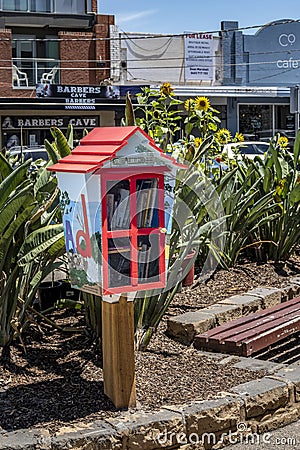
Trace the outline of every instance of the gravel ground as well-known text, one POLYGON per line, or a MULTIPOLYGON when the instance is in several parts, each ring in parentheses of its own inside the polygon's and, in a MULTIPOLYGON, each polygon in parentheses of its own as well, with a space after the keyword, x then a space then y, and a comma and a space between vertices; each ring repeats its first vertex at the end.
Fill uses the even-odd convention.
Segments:
MULTIPOLYGON (((54 433, 60 426, 69 425, 79 420, 86 422, 121 414, 104 395, 101 361, 101 353, 85 332, 75 335, 63 335, 44 324, 31 326, 29 332, 24 338, 24 346, 20 343, 13 346, 11 350, 11 362, 0 365, 0 428, 7 430, 44 426, 54 433)), ((180 404, 196 400, 212 398, 236 385, 265 374, 235 368, 229 363, 225 365, 218 364, 216 359, 202 355, 192 347, 186 347, 169 339, 165 334, 165 320, 163 320, 147 351, 136 355, 137 397, 137 410, 152 411, 163 405, 180 404)), ((193 288, 187 288, 177 295, 166 317, 201 308, 232 295, 243 292, 258 286, 271 286, 278 287, 288 284, 288 278, 300 272, 300 258, 295 258, 285 265, 259 264, 246 263, 228 271, 218 270, 206 284, 195 284, 193 288)), ((60 313, 53 318, 66 325, 84 326, 84 318, 81 312, 60 313)))

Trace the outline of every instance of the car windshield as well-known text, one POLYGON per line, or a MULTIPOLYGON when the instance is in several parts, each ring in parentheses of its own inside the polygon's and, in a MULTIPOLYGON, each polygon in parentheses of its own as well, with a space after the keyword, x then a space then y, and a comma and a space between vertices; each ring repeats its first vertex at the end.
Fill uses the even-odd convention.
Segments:
POLYGON ((241 154, 264 154, 267 149, 268 149, 268 145, 260 144, 249 144, 243 143, 242 145, 238 146, 238 149, 241 154))
POLYGON ((23 155, 24 159, 25 160, 32 159, 32 161, 35 161, 41 159, 47 161, 48 161, 49 157, 47 151, 42 149, 40 150, 31 150, 26 149, 22 150, 15 150, 11 152, 11 155, 14 156, 19 156, 23 155))

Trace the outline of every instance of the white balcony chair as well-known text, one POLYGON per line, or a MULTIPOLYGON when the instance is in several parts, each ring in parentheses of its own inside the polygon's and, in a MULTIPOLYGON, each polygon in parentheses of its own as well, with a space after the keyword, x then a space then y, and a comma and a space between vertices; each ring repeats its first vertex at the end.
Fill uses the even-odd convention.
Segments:
POLYGON ((54 80, 56 74, 58 70, 58 68, 59 67, 55 66, 48 72, 43 73, 40 82, 42 84, 52 84, 54 80))
POLYGON ((28 78, 27 73, 22 71, 15 65, 13 65, 12 68, 12 72, 13 86, 18 85, 16 86, 21 87, 21 84, 23 81, 28 88, 28 78))

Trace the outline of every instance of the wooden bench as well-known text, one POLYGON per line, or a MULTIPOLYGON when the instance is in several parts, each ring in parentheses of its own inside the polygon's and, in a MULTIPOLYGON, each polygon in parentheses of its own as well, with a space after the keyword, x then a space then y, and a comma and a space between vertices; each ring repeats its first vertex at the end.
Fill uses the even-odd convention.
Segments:
POLYGON ((195 348, 200 349, 244 356, 249 356, 299 331, 300 329, 300 296, 293 299, 269 308, 229 322, 225 324, 218 326, 204 333, 200 334, 195 337, 194 344, 195 348))

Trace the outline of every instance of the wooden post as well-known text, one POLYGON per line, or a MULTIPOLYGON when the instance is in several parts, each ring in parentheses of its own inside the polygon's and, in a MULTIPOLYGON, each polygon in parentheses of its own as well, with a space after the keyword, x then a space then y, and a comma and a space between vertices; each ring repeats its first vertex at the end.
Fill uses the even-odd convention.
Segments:
POLYGON ((128 302, 126 295, 120 297, 119 302, 115 303, 102 302, 102 342, 103 364, 104 392, 112 401, 116 408, 125 408, 134 407, 136 403, 135 361, 134 346, 134 305, 132 301, 128 302))

